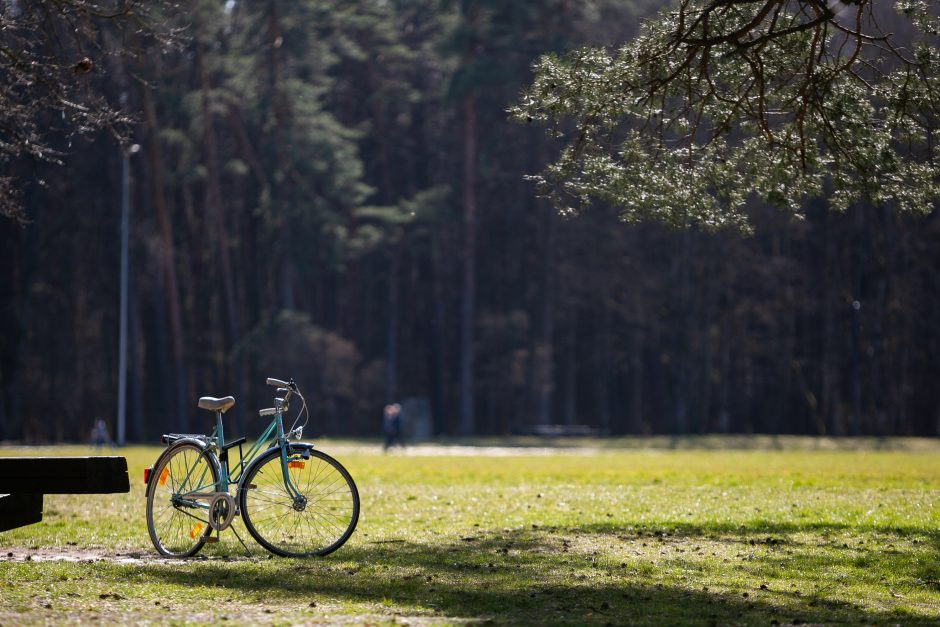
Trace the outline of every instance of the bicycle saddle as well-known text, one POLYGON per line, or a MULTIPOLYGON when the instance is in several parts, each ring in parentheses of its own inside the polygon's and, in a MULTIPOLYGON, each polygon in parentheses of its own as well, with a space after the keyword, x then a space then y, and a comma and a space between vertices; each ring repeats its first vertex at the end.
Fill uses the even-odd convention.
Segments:
POLYGON ((207 397, 201 397, 198 402, 198 407, 204 409, 223 413, 235 405, 235 399, 231 396, 221 398, 207 397))

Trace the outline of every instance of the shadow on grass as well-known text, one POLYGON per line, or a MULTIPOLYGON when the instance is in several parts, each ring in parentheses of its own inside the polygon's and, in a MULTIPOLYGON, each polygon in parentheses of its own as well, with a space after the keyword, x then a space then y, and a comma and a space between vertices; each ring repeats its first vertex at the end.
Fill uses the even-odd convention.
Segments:
POLYGON ((627 538, 648 536, 662 542, 686 542, 704 539, 739 545, 744 549, 763 548, 759 563, 766 570, 797 571, 804 581, 823 587, 830 584, 826 579, 826 571, 848 573, 856 580, 878 582, 890 575, 893 585, 908 588, 922 587, 940 593, 940 530, 909 526, 852 524, 827 522, 794 522, 753 520, 743 524, 715 522, 704 525, 676 522, 642 525, 625 525, 617 523, 577 525, 577 532, 627 538))
POLYGON ((693 625, 835 623, 866 624, 940 624, 921 611, 897 601, 881 612, 827 593, 840 583, 831 572, 873 578, 872 586, 890 600, 889 589, 878 581, 886 571, 905 581, 930 586, 937 576, 936 559, 924 561, 924 549, 935 557, 939 533, 931 535, 932 546, 912 551, 905 535, 888 531, 880 540, 895 541, 894 548, 878 547, 863 550, 815 544, 791 537, 797 531, 812 531, 806 527, 774 526, 753 530, 672 526, 668 529, 633 526, 624 529, 566 528, 509 530, 501 533, 479 533, 453 542, 428 544, 408 541, 381 541, 347 546, 329 558, 306 560, 260 559, 245 561, 196 560, 143 566, 145 577, 187 587, 200 586, 229 591, 233 599, 307 608, 310 602, 365 604, 364 614, 386 613, 531 623, 581 623, 587 620, 610 624, 693 625), (764 586, 757 574, 745 588, 723 585, 722 567, 749 578, 751 562, 723 566, 674 555, 655 564, 640 558, 625 562, 605 556, 607 549, 585 552, 578 542, 600 540, 610 549, 614 544, 643 540, 656 549, 714 542, 761 548, 760 568, 779 571, 800 581, 801 590, 774 581, 764 586), (696 575, 681 576, 683 568, 696 575))
POLYGON ((799 522, 753 519, 745 522, 709 522, 705 524, 677 521, 665 521, 645 523, 635 523, 618 521, 585 523, 573 526, 557 527, 559 531, 570 530, 582 533, 620 534, 631 533, 661 536, 666 534, 682 537, 703 537, 737 535, 744 541, 750 542, 754 536, 765 534, 789 536, 801 533, 813 534, 824 538, 846 532, 877 537, 882 536, 901 540, 910 539, 931 543, 940 550, 940 529, 926 529, 920 526, 886 525, 821 521, 803 521, 799 522))

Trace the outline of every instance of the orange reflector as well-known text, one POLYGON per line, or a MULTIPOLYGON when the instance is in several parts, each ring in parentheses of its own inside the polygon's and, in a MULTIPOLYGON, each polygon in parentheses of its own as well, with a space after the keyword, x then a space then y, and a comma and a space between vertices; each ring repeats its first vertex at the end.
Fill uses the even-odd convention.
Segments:
POLYGON ((203 528, 203 523, 197 523, 192 529, 189 534, 190 538, 195 540, 202 530, 203 528))
POLYGON ((288 464, 288 468, 295 468, 302 469, 306 466, 304 461, 289 461, 288 464))
POLYGON ((165 485, 168 475, 168 467, 164 467, 161 473, 160 480, 159 478, 159 483, 161 486, 165 485))

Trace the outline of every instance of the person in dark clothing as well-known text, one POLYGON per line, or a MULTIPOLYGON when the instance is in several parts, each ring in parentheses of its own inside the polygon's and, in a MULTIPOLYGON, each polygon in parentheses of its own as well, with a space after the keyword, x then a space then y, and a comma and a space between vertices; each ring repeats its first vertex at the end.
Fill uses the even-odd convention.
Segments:
POLYGON ((110 443, 110 439, 107 426, 104 420, 99 417, 96 420, 91 433, 91 440, 96 449, 110 443))
POLYGON ((386 451, 397 442, 401 447, 405 447, 403 435, 401 405, 396 403, 394 404, 386 405, 384 409, 383 421, 384 449, 386 451))

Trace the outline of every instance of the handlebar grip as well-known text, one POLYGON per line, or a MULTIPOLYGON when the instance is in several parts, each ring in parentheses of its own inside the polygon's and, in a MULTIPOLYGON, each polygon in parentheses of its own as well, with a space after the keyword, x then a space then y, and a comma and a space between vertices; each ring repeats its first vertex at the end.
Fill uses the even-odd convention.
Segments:
POLYGON ((288 383, 284 381, 278 379, 272 378, 267 378, 266 382, 268 386, 281 387, 288 387, 288 383))

